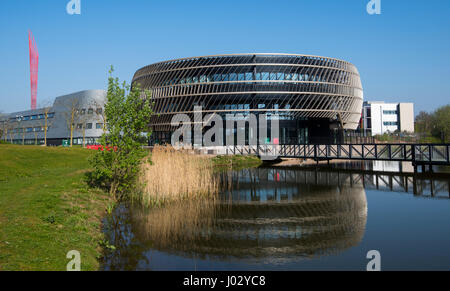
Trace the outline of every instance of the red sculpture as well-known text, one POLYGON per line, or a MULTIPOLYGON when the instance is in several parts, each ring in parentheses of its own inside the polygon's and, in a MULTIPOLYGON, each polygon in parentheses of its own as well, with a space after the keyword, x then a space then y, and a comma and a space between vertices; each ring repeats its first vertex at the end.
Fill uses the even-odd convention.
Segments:
POLYGON ((36 43, 32 34, 30 30, 29 33, 29 43, 30 65, 30 72, 31 94, 31 108, 32 110, 36 109, 37 95, 38 72, 39 56, 38 50, 36 44, 36 43))

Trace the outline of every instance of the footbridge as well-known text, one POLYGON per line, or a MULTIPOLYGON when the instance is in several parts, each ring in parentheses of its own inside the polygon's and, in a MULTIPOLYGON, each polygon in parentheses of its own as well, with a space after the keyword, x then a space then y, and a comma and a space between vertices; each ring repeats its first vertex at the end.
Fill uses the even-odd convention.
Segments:
POLYGON ((257 155, 264 159, 291 158, 312 159, 317 161, 324 160, 357 160, 388 161, 411 162, 414 166, 423 165, 446 165, 450 166, 450 159, 449 154, 450 148, 450 144, 353 144, 331 145, 314 145, 250 145, 240 146, 238 145, 226 147, 226 154, 233 155, 257 155))

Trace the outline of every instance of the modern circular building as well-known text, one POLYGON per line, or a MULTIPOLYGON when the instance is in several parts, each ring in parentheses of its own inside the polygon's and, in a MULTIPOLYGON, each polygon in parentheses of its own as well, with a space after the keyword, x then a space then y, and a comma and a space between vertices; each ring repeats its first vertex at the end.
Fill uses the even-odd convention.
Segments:
MULTIPOLYGON (((279 144, 338 143, 343 129, 356 129, 360 120, 363 100, 363 89, 357 68, 349 62, 326 57, 291 54, 232 54, 188 58, 166 61, 143 67, 136 72, 132 81, 133 85, 139 84, 142 88, 151 90, 154 103, 155 114, 149 122, 153 132, 152 138, 154 142, 170 142, 171 133, 176 129, 170 123, 175 114, 181 113, 193 116, 195 106, 202 106, 203 114, 217 113, 225 118, 230 114, 254 115, 265 114, 269 116, 277 114, 280 128, 279 144)), ((229 131, 224 131, 224 135, 233 134, 229 131)))

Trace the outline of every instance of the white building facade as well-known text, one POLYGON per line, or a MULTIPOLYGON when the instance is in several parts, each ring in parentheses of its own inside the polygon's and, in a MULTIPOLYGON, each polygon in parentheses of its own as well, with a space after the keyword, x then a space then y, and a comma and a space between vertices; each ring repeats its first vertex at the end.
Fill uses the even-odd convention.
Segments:
POLYGON ((70 139, 70 125, 72 122, 73 134, 73 144, 77 145, 86 144, 97 144, 99 139, 104 131, 105 118, 104 113, 104 107, 106 100, 106 91, 102 90, 86 90, 55 98, 53 105, 46 108, 41 108, 6 114, 0 117, 0 128, 3 132, 2 140, 17 144, 39 145, 44 144, 45 128, 47 124, 47 144, 57 146, 61 145, 63 141, 70 139), (47 119, 44 118, 47 112, 47 119))
POLYGON ((397 131, 414 133, 414 103, 388 103, 376 101, 375 102, 367 101, 363 103, 362 121, 361 128, 362 129, 367 132, 371 132, 372 136, 377 135, 381 135, 385 133, 392 133, 397 131))

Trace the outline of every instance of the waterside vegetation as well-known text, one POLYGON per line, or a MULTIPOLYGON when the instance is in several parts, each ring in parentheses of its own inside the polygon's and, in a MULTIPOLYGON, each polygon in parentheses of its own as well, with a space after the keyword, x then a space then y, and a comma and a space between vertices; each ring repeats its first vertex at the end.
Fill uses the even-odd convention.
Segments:
POLYGON ((176 151, 170 147, 160 146, 156 146, 150 154, 151 158, 142 164, 139 181, 142 188, 141 191, 135 193, 133 197, 145 206, 160 206, 174 202, 181 202, 187 200, 192 200, 210 198, 214 199, 218 191, 218 183, 213 168, 213 163, 210 158, 190 154, 185 151, 176 151))

